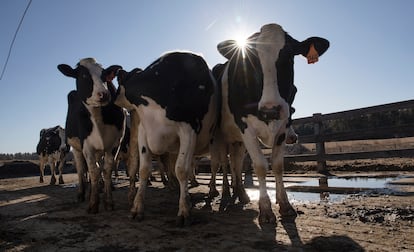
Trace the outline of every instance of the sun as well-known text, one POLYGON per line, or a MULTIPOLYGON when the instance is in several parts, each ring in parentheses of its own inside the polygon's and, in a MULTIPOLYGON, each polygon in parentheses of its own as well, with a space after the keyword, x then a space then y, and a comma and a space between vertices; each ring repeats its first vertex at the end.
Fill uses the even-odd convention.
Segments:
POLYGON ((236 43, 239 48, 245 50, 243 49, 247 46, 247 42, 246 38, 242 37, 238 37, 240 38, 236 38, 236 43))
POLYGON ((242 51, 242 57, 245 58, 245 52, 247 48, 248 44, 247 43, 247 38, 243 36, 239 36, 235 38, 237 48, 242 51))

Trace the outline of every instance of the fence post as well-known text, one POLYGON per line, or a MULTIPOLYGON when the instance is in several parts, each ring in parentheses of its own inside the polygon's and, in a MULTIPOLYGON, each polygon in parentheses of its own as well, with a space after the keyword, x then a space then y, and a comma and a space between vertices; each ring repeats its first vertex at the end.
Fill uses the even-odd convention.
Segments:
POLYGON ((324 141, 320 139, 320 136, 323 135, 323 131, 322 114, 320 113, 315 113, 314 115, 313 113, 314 125, 314 134, 316 138, 316 142, 315 140, 316 145, 317 165, 317 171, 321 173, 327 173, 327 169, 325 157, 325 148, 324 141))

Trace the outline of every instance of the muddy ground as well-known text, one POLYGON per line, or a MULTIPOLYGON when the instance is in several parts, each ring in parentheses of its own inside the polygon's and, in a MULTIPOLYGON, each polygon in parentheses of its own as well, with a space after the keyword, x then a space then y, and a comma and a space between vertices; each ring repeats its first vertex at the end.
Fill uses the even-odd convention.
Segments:
MULTIPOLYGON (((192 211, 193 221, 191 225, 183 228, 176 228, 175 222, 178 206, 178 193, 165 188, 160 182, 155 182, 147 189, 145 219, 140 222, 130 219, 127 199, 128 183, 125 176, 120 177, 114 192, 115 211, 105 211, 101 205, 99 214, 86 214, 87 203, 76 203, 76 174, 64 174, 65 185, 48 185, 51 176, 46 176, 44 184, 39 184, 39 176, 0 176, 0 251, 414 251, 414 193, 405 193, 393 195, 371 194, 348 197, 344 201, 334 202, 298 202, 293 204, 299 214, 296 219, 284 220, 280 218, 277 205, 273 204, 274 211, 278 219, 276 225, 266 224, 262 226, 258 223, 258 204, 255 200, 245 206, 237 205, 230 209, 222 212, 218 211, 219 200, 214 202, 212 209, 204 208, 204 200, 208 191, 206 176, 197 176, 201 185, 190 190, 194 207, 192 211)), ((401 173, 414 176, 412 168, 405 167, 401 173)), ((332 173, 341 173, 333 168, 332 173)), ((0 170, 7 167, 3 165, 0 170)))

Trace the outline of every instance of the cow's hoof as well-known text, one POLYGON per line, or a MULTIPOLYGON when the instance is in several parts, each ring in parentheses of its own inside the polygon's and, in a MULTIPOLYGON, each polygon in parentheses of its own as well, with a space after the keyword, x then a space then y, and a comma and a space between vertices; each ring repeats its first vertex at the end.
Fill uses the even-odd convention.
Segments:
POLYGON ((190 217, 178 216, 177 217, 176 222, 176 226, 179 227, 186 227, 191 225, 191 219, 190 217))
POLYGON ((232 205, 234 205, 235 201, 234 201, 233 197, 230 196, 230 194, 224 194, 226 193, 222 194, 222 197, 220 203, 219 210, 220 212, 225 210, 232 205))
POLYGON ((80 193, 80 194, 77 195, 78 202, 81 203, 79 202, 84 202, 85 200, 85 195, 80 193))
POLYGON ((104 202, 104 209, 107 211, 112 211, 114 210, 114 206, 113 202, 104 202))
POLYGON ((55 185, 56 183, 56 178, 55 177, 51 177, 50 185, 55 185))
POLYGON ((144 214, 142 213, 135 212, 131 212, 130 218, 134 220, 140 221, 139 222, 144 220, 144 214))
POLYGON ((59 178, 59 184, 64 184, 64 182, 63 178, 59 178))
POLYGON ((214 188, 215 189, 210 189, 208 196, 211 200, 212 199, 218 196, 219 196, 219 194, 218 190, 214 188))
POLYGON ((276 217, 272 210, 270 200, 268 196, 264 197, 259 199, 259 223, 263 224, 264 223, 268 223, 272 224, 276 223, 276 217))
POLYGON ((238 196, 240 203, 244 205, 250 203, 250 199, 245 190, 243 189, 242 188, 239 192, 238 196))
POLYGON ((40 177, 40 183, 44 183, 43 177, 40 177))
POLYGON ((270 210, 271 211, 260 211, 259 218, 259 223, 264 224, 264 223, 275 224, 276 222, 276 217, 274 213, 270 210))
POLYGON ((290 206, 284 207, 280 206, 279 213, 281 214, 282 218, 295 218, 297 217, 297 213, 293 208, 293 207, 289 205, 290 206))
POLYGON ((91 214, 97 214, 98 212, 98 206, 96 205, 92 205, 94 206, 89 206, 87 210, 88 213, 91 214))
POLYGON ((136 217, 137 213, 135 212, 131 212, 130 217, 131 220, 134 220, 136 217))

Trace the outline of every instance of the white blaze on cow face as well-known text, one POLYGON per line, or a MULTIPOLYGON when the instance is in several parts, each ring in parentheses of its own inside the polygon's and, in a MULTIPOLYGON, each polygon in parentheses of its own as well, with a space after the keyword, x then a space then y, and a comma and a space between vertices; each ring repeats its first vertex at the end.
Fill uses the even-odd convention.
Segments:
POLYGON ((269 110, 277 108, 279 111, 279 119, 286 119, 289 115, 289 107, 285 100, 281 96, 279 92, 278 85, 276 63, 278 59, 280 50, 285 46, 285 33, 281 26, 274 24, 270 24, 262 27, 261 31, 256 40, 256 47, 263 73, 263 90, 261 98, 258 105, 259 110, 269 110))
POLYGON ((93 84, 91 96, 86 99, 86 104, 94 107, 105 106, 110 102, 111 96, 107 86, 106 82, 102 81, 101 77, 103 69, 101 65, 100 65, 92 58, 82 59, 79 63, 79 65, 86 67, 89 71, 93 84))

